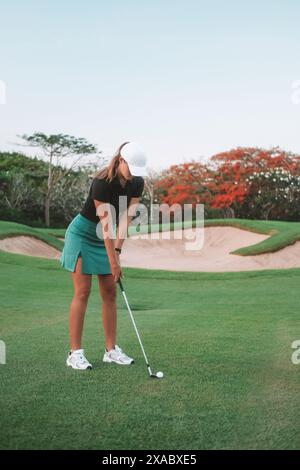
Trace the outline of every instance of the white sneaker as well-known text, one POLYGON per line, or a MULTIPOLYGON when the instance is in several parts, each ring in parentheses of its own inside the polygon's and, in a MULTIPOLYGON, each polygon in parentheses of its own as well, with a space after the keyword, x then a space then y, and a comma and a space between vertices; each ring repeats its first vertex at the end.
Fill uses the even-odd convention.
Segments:
POLYGON ((87 369, 92 369, 92 366, 85 357, 84 354, 84 349, 79 349, 77 350, 72 352, 70 351, 67 358, 66 362, 67 366, 71 367, 74 369, 86 370, 87 369))
POLYGON ((121 365, 129 365, 134 363, 134 359, 126 355, 118 345, 115 345, 115 348, 110 350, 111 351, 105 351, 103 358, 103 362, 105 362, 109 363, 114 362, 121 365))

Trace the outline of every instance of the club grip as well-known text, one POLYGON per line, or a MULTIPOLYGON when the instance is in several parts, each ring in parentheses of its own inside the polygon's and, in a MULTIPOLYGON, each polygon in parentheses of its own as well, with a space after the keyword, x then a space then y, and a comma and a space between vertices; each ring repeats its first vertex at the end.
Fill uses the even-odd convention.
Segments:
POLYGON ((120 278, 118 281, 118 282, 122 292, 124 292, 124 289, 120 278))

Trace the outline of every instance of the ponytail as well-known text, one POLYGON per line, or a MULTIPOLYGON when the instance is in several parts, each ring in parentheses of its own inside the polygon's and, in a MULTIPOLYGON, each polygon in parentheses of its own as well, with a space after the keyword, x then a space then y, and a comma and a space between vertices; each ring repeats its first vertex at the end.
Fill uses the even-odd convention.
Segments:
POLYGON ((125 142, 118 148, 111 160, 109 164, 105 167, 96 172, 93 176, 95 178, 101 179, 105 179, 109 182, 111 182, 117 175, 117 171, 119 166, 120 160, 121 155, 120 152, 123 146, 130 142, 125 142))

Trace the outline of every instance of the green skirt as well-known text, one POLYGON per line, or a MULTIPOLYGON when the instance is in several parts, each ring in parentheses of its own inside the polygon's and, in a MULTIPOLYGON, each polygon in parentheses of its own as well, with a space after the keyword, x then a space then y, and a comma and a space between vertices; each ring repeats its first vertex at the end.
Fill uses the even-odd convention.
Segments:
MULTIPOLYGON (((78 213, 70 223, 66 230, 65 237, 64 247, 60 257, 60 263, 62 267, 69 271, 74 272, 75 270, 78 257, 82 256, 82 274, 111 274, 111 270, 109 260, 103 238, 101 238, 102 232, 101 222, 97 223, 91 221, 79 213, 78 213)), ((114 224, 114 232, 116 235, 116 227, 114 224)))

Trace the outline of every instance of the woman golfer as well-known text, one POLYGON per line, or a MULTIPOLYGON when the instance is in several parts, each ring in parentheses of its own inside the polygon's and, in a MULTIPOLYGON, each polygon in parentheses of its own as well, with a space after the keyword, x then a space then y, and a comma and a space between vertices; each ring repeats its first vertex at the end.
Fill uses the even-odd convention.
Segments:
POLYGON ((121 365, 128 365, 134 362, 132 358, 126 355, 116 343, 117 310, 116 305, 116 282, 123 276, 119 258, 124 240, 127 234, 127 228, 135 214, 135 210, 144 189, 144 177, 146 173, 146 156, 135 142, 125 142, 119 148, 107 167, 95 174, 90 188, 88 196, 82 209, 69 224, 65 236, 65 244, 60 259, 61 265, 71 273, 74 286, 74 295, 70 308, 70 349, 67 359, 66 364, 74 369, 91 369, 92 365, 88 361, 81 346, 81 342, 84 319, 91 287, 93 274, 97 274, 102 304, 102 314, 106 342, 103 362, 114 362, 121 365))

